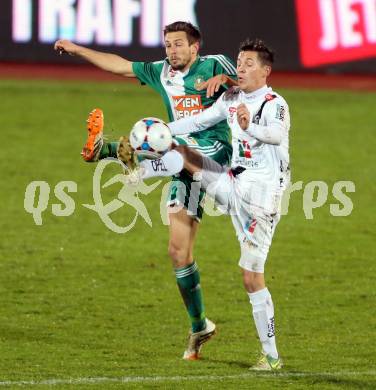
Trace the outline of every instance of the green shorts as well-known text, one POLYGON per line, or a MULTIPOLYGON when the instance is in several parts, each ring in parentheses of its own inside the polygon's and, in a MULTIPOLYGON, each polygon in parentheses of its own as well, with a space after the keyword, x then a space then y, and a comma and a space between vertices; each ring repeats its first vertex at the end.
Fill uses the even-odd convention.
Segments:
MULTIPOLYGON (((168 206, 183 205, 187 210, 187 214, 199 221, 202 219, 203 211, 203 201, 206 192, 200 189, 200 182, 194 180, 191 174, 188 171, 184 170, 178 174, 172 177, 167 203, 168 206)), ((206 156, 211 158, 222 165, 227 165, 230 163, 232 154, 232 148, 231 143, 212 139, 203 139, 192 136, 180 136, 174 138, 175 143, 179 145, 186 145, 198 151, 206 156)))

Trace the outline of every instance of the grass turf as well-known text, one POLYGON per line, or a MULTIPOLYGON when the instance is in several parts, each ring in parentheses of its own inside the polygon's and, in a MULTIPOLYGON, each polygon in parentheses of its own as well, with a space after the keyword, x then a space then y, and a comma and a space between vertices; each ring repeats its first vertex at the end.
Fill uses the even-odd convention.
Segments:
MULTIPOLYGON (((206 217, 200 228, 194 254, 200 267, 207 314, 218 324, 219 333, 203 350, 203 360, 198 362, 185 362, 180 359, 185 346, 188 320, 175 284, 173 272, 167 254, 168 232, 160 217, 161 185, 148 196, 142 196, 153 222, 152 229, 140 217, 134 228, 124 235, 115 234, 105 227, 96 213, 83 207, 84 203, 92 203, 92 174, 96 166, 82 162, 79 153, 85 139, 85 120, 88 112, 97 105, 104 110, 108 137, 115 139, 127 132, 134 122, 144 116, 166 117, 160 98, 148 89, 125 83, 78 83, 2 80, 0 86, 2 135, 4 142, 0 158, 2 170, 0 268, 0 385, 12 388, 20 381, 27 381, 25 386, 67 388, 69 377, 78 380, 73 387, 87 387, 79 378, 111 378, 106 381, 90 384, 92 388, 167 388, 290 388, 375 388, 375 341, 376 332, 374 279, 375 272, 374 211, 375 186, 374 181, 375 151, 376 95, 362 93, 279 90, 289 103, 292 118, 291 145, 293 181, 323 181, 328 184, 329 198, 325 205, 313 211, 313 220, 306 220, 302 208, 303 190, 291 194, 289 212, 279 224, 266 267, 266 277, 275 302, 278 346, 286 366, 281 374, 252 374, 247 369, 257 356, 259 348, 248 302, 242 287, 237 261, 239 256, 238 245, 229 219, 225 217, 206 217), (42 214, 43 226, 37 226, 23 207, 25 188, 33 180, 45 180, 51 187, 48 209, 42 214), (330 191, 337 180, 349 180, 355 183, 357 192, 348 194, 355 206, 349 217, 332 217, 328 204, 337 202, 330 191), (76 181, 77 193, 70 194, 76 203, 75 212, 70 217, 55 217, 51 211, 51 204, 59 202, 53 192, 54 186, 62 180, 76 181), (53 378, 63 382, 38 383, 53 378)), ((126 226, 132 219, 134 214, 132 207, 126 206, 114 214, 114 220, 126 226)), ((115 185, 103 191, 106 203, 115 198, 120 187, 115 185)), ((110 177, 117 170, 113 168, 106 174, 110 177)))

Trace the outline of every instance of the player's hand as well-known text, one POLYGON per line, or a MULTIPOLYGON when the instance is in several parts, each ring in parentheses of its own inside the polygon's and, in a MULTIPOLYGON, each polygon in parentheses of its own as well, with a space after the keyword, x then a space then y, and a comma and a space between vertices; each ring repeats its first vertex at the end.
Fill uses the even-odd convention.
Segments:
POLYGON ((202 82, 196 86, 196 89, 200 91, 205 89, 207 90, 206 95, 207 98, 212 97, 215 93, 219 91, 221 85, 226 84, 228 78, 229 77, 224 74, 220 74, 222 75, 217 75, 211 78, 206 81, 202 82))
POLYGON ((237 119, 240 126, 244 131, 248 129, 250 122, 250 113, 244 102, 237 107, 237 119))
POLYGON ((70 55, 74 56, 79 48, 79 46, 68 40, 59 40, 55 42, 54 46, 54 50, 59 52, 60 55, 67 53, 70 55))

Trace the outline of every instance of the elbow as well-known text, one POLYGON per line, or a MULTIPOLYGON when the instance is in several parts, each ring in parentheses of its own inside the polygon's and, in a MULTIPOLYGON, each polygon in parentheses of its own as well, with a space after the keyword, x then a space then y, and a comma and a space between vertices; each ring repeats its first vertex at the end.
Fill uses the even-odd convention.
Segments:
POLYGON ((277 132, 272 132, 274 133, 269 132, 265 132, 262 137, 255 137, 257 138, 264 143, 276 146, 280 145, 282 142, 283 137, 281 133, 277 132))
POLYGON ((273 127, 261 126, 253 125, 252 129, 248 129, 248 134, 254 137, 260 141, 264 143, 273 145, 277 146, 281 144, 283 139, 283 130, 279 128, 273 127))
POLYGON ((268 129, 268 130, 265 135, 268 141, 267 142, 273 145, 278 146, 282 143, 284 133, 282 128, 271 128, 273 129, 268 129))
POLYGON ((117 73, 117 74, 122 76, 125 77, 130 78, 134 78, 137 76, 132 72, 134 71, 127 69, 128 70, 123 70, 123 69, 118 72, 117 73))
POLYGON ((277 146, 279 146, 282 142, 282 137, 281 135, 276 137, 275 137, 272 139, 271 140, 270 144, 277 146))
POLYGON ((133 71, 133 67, 132 62, 122 58, 120 62, 116 73, 119 75, 126 77, 135 77, 135 75, 133 71))
POLYGON ((134 73, 128 69, 120 68, 118 69, 114 72, 112 72, 120 76, 127 77, 135 77, 134 73))

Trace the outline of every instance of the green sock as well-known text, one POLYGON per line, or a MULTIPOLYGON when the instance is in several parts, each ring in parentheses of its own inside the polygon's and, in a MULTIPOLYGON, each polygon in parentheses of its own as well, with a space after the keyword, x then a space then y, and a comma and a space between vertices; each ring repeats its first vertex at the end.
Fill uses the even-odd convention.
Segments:
POLYGON ((119 143, 120 142, 104 142, 100 152, 99 160, 109 157, 117 158, 117 150, 119 143))
POLYGON ((197 332, 202 330, 206 327, 204 306, 200 283, 200 277, 197 265, 194 261, 192 264, 175 270, 176 277, 178 286, 192 323, 192 332, 197 332))

